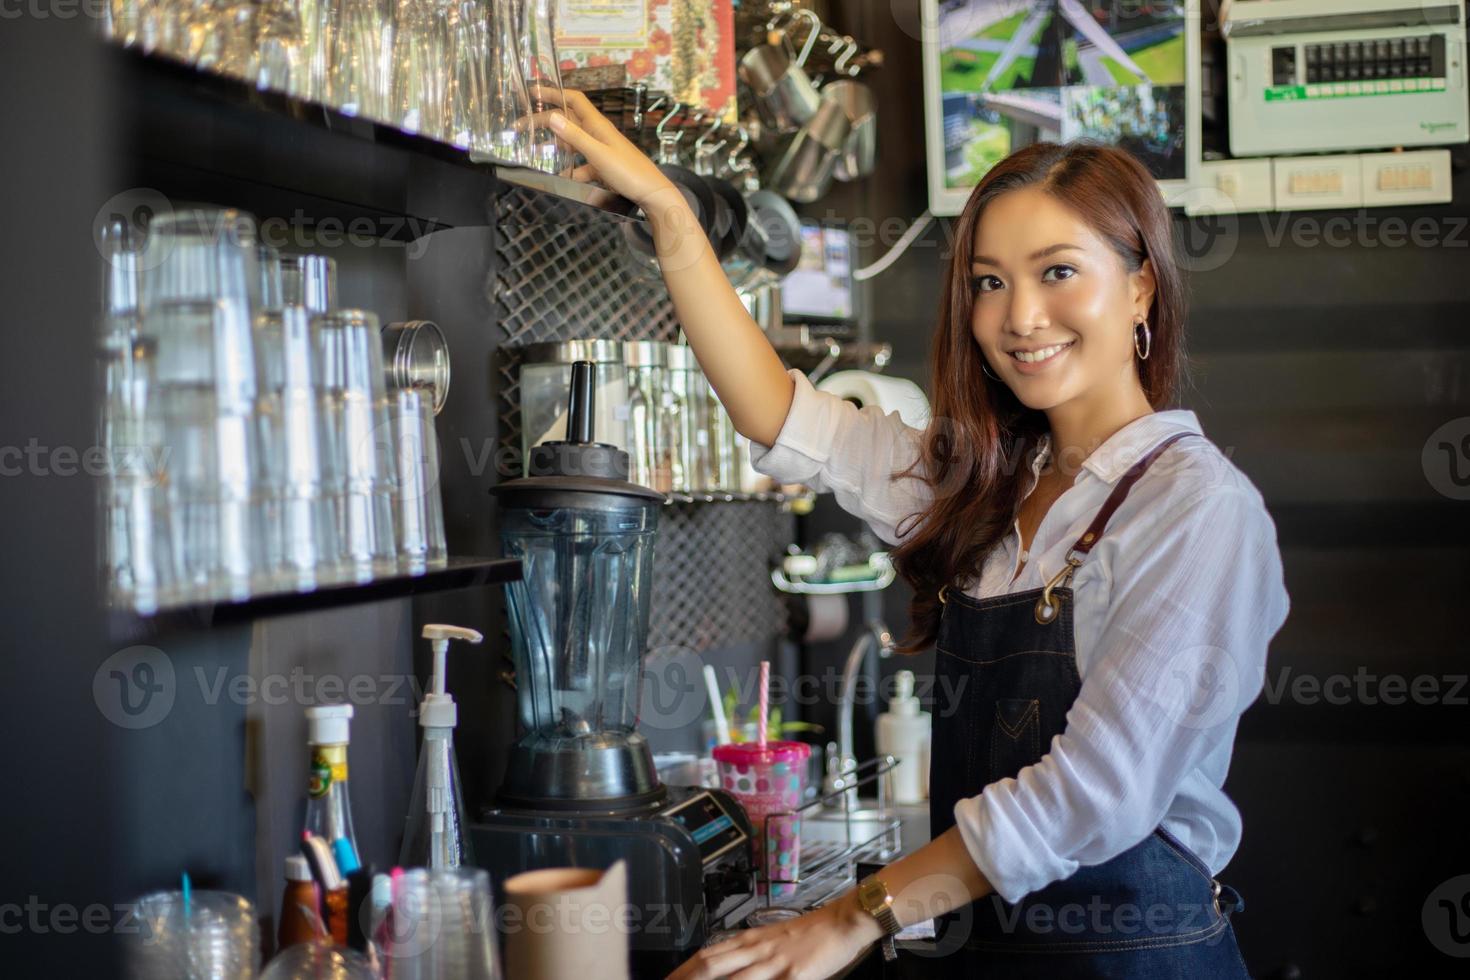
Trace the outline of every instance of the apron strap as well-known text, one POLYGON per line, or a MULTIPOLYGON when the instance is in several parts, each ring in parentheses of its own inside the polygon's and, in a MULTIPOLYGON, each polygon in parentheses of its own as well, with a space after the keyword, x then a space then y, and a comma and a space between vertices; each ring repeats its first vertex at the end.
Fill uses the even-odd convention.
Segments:
POLYGON ((1133 464, 1120 479, 1086 531, 1073 545, 1072 552, 1084 557, 1097 542, 1110 518, 1121 504, 1133 486, 1161 453, 1178 440, 1196 434, 1191 432, 1181 432, 1167 438, 1133 464))
POLYGON ((1053 600, 1052 590, 1066 585, 1072 575, 1101 537, 1108 522, 1134 485, 1154 461, 1172 444, 1185 437, 1196 435, 1192 432, 1181 432, 1168 437, 1139 459, 1122 475, 1085 532, 1074 544, 1066 557, 1064 566, 1045 586, 1036 604, 1034 614, 1037 622, 1044 625, 1055 620, 1060 611, 1060 603, 1053 600))

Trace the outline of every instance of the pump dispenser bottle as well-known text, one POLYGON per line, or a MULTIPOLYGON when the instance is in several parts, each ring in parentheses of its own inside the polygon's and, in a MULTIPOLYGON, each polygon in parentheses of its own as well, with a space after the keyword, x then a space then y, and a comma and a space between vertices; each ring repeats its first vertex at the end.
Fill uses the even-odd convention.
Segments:
POLYGON ((456 868, 473 862, 464 832, 465 812, 453 741, 454 730, 457 723, 457 707, 445 684, 446 659, 450 641, 456 639, 479 645, 483 635, 472 629, 440 624, 424 625, 422 636, 431 641, 433 656, 431 682, 420 710, 419 718, 423 739, 399 862, 399 867, 441 869, 456 868))
POLYGON ((891 800, 896 803, 921 803, 926 797, 926 775, 927 753, 931 729, 931 715, 921 711, 919 698, 914 695, 915 678, 912 672, 900 669, 895 676, 895 692, 889 703, 889 710, 877 717, 876 750, 881 755, 893 755, 899 764, 884 775, 891 800))

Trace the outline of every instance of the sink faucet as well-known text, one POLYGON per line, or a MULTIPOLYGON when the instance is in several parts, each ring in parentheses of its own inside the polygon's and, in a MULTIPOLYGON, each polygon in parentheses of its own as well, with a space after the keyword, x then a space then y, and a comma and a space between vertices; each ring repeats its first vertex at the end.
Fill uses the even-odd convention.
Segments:
POLYGON ((858 805, 858 792, 851 773, 857 764, 854 754, 852 725, 857 674, 862 667, 865 656, 873 651, 881 658, 888 658, 894 649, 893 636, 882 622, 876 619, 870 621, 849 652, 844 666, 839 707, 839 740, 836 760, 829 759, 824 795, 844 790, 845 809, 856 809, 858 805))

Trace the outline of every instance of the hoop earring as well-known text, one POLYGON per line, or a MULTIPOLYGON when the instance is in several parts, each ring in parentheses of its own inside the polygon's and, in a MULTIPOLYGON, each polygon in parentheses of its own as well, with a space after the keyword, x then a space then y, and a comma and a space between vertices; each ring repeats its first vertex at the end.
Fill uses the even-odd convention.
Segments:
POLYGON ((1001 382, 1001 379, 990 371, 988 367, 988 363, 982 358, 982 371, 985 375, 987 377, 997 382, 1001 382))
POLYGON ((1147 360, 1151 352, 1151 332, 1145 319, 1135 322, 1134 336, 1135 350, 1140 360, 1147 360), (1141 325, 1143 333, 1143 344, 1140 349, 1137 329, 1141 325))

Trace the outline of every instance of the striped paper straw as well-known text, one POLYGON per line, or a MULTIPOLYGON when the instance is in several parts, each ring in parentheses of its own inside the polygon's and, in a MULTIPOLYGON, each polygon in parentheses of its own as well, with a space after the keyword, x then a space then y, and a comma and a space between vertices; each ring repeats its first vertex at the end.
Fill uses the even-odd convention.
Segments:
POLYGON ((770 665, 768 660, 762 660, 760 667, 758 739, 761 750, 765 749, 767 742, 768 716, 769 680, 770 665))

